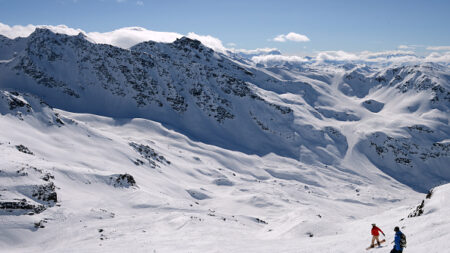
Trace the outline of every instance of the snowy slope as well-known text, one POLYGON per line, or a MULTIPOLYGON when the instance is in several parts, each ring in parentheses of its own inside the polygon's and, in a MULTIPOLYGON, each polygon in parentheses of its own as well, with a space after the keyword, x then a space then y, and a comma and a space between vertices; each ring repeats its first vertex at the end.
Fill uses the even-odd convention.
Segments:
POLYGON ((154 250, 158 252, 190 251, 197 252, 274 252, 360 252, 369 242, 368 230, 372 222, 378 222, 390 237, 389 228, 401 224, 407 234, 411 249, 427 247, 429 235, 418 233, 438 225, 444 231, 438 239, 440 250, 448 239, 447 226, 439 221, 429 223, 425 217, 443 218, 448 201, 445 194, 436 189, 432 198, 425 201, 425 213, 421 216, 399 221, 413 211, 424 195, 419 194, 389 178, 374 184, 372 180, 348 172, 300 164, 295 160, 272 155, 261 157, 230 151, 193 141, 155 122, 141 119, 123 121, 86 114, 77 114, 51 109, 43 105, 28 102, 29 97, 5 93, 11 97, 24 101, 24 105, 2 116, 1 127, 9 130, 1 132, 2 165, 1 178, 3 189, 0 203, 26 198, 27 203, 41 202, 38 198, 24 193, 23 189, 54 183, 58 203, 42 203, 46 210, 39 213, 29 209, 24 210, 35 215, 14 215, 4 211, 2 216, 1 245, 7 252, 41 250, 52 252, 67 252, 118 251, 128 249, 130 241, 136 251, 143 252, 154 250), (121 179, 120 175, 131 175, 133 180, 121 179), (18 114, 26 108, 31 111, 27 114, 18 114), (342 243, 351 239, 355 244, 342 243), (21 144, 28 152, 17 148, 21 144), (59 121, 52 121, 57 113, 59 121), (426 219, 418 223, 414 219, 426 219))
MULTIPOLYGON (((342 66, 317 66, 307 65, 300 69, 283 66, 265 68, 277 77, 288 82, 299 81, 314 85, 307 95, 306 106, 312 114, 303 116, 318 128, 327 129, 325 125, 330 125, 346 138, 344 144, 335 146, 345 154, 340 162, 349 167, 366 167, 367 159, 384 172, 417 190, 425 192, 433 186, 448 182, 449 174, 448 166, 449 162, 449 110, 450 100, 448 67, 432 64, 397 66, 378 68, 346 64, 342 66)), ((290 107, 297 111, 292 105, 296 100, 294 94, 282 94, 283 97, 289 97, 290 107)), ((327 161, 315 156, 316 160, 327 161)))
POLYGON ((28 37, 15 40, 0 38, 0 206, 1 228, 0 245, 9 252, 37 251, 62 252, 122 251, 130 248, 140 252, 326 252, 361 252, 370 241, 367 230, 374 221, 387 231, 400 224, 405 227, 411 253, 429 246, 430 234, 419 235, 420 230, 441 229, 443 235, 437 239, 436 252, 443 249, 448 238, 448 222, 437 225, 439 217, 446 212, 445 186, 436 188, 434 197, 425 201, 425 215, 405 219, 430 188, 450 181, 449 158, 449 67, 433 64, 380 67, 349 64, 344 65, 258 66, 248 61, 215 52, 194 39, 182 38, 172 43, 143 42, 128 50, 90 42, 83 35, 71 36, 57 34, 45 29, 38 29, 28 37))
POLYGON ((340 229, 339 222, 357 219, 378 211, 380 205, 387 206, 407 200, 398 196, 414 193, 405 186, 390 192, 383 190, 396 181, 389 179, 375 188, 369 179, 357 178, 352 174, 330 169, 300 164, 294 160, 273 155, 261 157, 225 150, 193 141, 154 122, 140 119, 123 121, 91 115, 73 114, 62 111, 57 112, 63 124, 52 123, 46 118, 39 120, 35 116, 51 116, 55 113, 50 111, 42 115, 37 108, 31 107, 32 113, 21 117, 11 114, 3 115, 2 122, 2 137, 2 184, 6 191, 15 195, 2 194, 2 202, 13 202, 25 198, 27 202, 33 203, 40 200, 19 190, 47 184, 41 175, 49 173, 55 186, 58 203, 42 203, 47 210, 40 213, 30 210, 31 216, 17 216, 4 213, 2 244, 18 250, 28 251, 36 248, 48 250, 61 251, 69 244, 74 251, 87 251, 114 248, 133 237, 142 242, 135 245, 138 250, 144 251, 151 246, 146 238, 155 238, 155 250, 174 251, 178 246, 170 242, 172 237, 179 238, 192 249, 208 247, 229 233, 243 235, 242 244, 253 237, 295 238, 300 237, 309 238, 309 232, 320 238, 340 229), (128 183, 123 186, 117 182, 118 175, 132 175, 136 185, 128 183), (207 230, 211 237, 203 246, 197 242, 207 230), (16 147, 22 144, 31 153, 25 153, 16 147), (358 206, 364 206, 365 212, 361 214, 358 206))

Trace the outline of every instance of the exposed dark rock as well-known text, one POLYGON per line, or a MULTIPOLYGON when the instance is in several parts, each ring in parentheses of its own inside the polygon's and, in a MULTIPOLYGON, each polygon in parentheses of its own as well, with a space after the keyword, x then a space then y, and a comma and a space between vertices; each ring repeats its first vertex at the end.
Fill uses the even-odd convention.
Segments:
POLYGON ((37 222, 34 223, 34 225, 35 229, 44 228, 45 228, 44 224, 48 222, 44 219, 42 220, 41 220, 37 222))
POLYGON ((422 200, 420 204, 416 207, 414 211, 409 214, 408 217, 409 218, 420 216, 424 213, 425 201, 427 199, 431 199, 431 198, 433 194, 433 190, 435 189, 430 189, 427 194, 424 200, 422 200))
POLYGON ((133 161, 134 164, 138 166, 146 164, 145 163, 145 162, 139 159, 135 159, 137 160, 133 161))
MULTIPOLYGON (((417 157, 424 161, 430 158, 446 157, 450 156, 450 143, 442 143, 436 142, 429 146, 419 145, 415 144, 411 139, 405 138, 395 138, 387 136, 381 139, 376 142, 372 141, 370 143, 371 146, 374 147, 377 154, 382 157, 388 153, 392 153, 394 157, 395 162, 399 164, 411 166, 412 162, 412 157, 417 157)), ((432 133, 433 131, 425 127, 415 125, 407 128, 411 131, 419 131, 425 133, 432 133)), ((378 138, 378 134, 376 133, 371 136, 377 138, 378 138)))
POLYGON ((431 199, 431 198, 433 194, 434 189, 430 189, 427 194, 426 197, 426 199, 431 199))
POLYGON ((259 218, 255 218, 255 222, 263 224, 269 224, 267 222, 259 218))
POLYGON ((17 150, 26 154, 34 155, 34 153, 29 150, 26 146, 22 145, 17 145, 15 146, 17 150))
POLYGON ((183 37, 175 40, 174 45, 178 46, 179 48, 186 49, 193 48, 191 49, 196 49, 200 51, 203 51, 204 49, 200 41, 194 39, 186 38, 188 37, 183 37))
POLYGON ((417 131, 423 133, 421 132, 428 133, 433 133, 434 131, 428 127, 423 125, 414 125, 407 128, 411 131, 417 131))
POLYGON ((32 192, 32 197, 33 197, 38 200, 44 201, 45 202, 49 202, 49 204, 55 204, 57 201, 57 194, 55 191, 55 187, 52 181, 50 183, 43 185, 35 186, 32 192))
POLYGON ((423 211, 424 205, 424 200, 422 200, 421 204, 419 204, 413 212, 408 215, 408 219, 409 218, 420 216, 423 214, 424 210, 423 211))
POLYGON ((57 113, 55 113, 55 122, 60 125, 65 125, 65 124, 61 119, 59 114, 57 113))
POLYGON ((45 210, 45 206, 41 205, 35 205, 30 203, 25 199, 15 199, 17 200, 7 201, 0 201, 0 210, 5 210, 3 211, 10 212, 19 211, 23 213, 31 211, 35 213, 39 213, 45 210))
POLYGON ((17 175, 20 176, 28 176, 28 172, 26 172, 26 168, 21 168, 21 169, 16 171, 17 175))
POLYGON ((111 176, 110 179, 114 187, 120 187, 127 188, 132 186, 136 186, 136 182, 132 175, 125 173, 127 174, 120 174, 111 176))
POLYGON ((28 112, 30 112, 31 108, 31 106, 27 103, 13 96, 11 96, 7 99, 9 99, 9 109, 12 110, 13 110, 19 107, 27 107, 28 112))
POLYGON ((51 181, 49 180, 54 179, 54 176, 53 175, 49 173, 46 173, 40 178, 45 181, 51 181))
POLYGON ((397 157, 399 158, 395 158, 395 161, 398 163, 406 165, 411 163, 411 160, 407 158, 401 157, 397 157))
MULTIPOLYGON (((141 155, 141 157, 147 160, 152 168, 160 167, 156 162, 163 164, 169 165, 172 163, 169 161, 163 156, 159 154, 153 149, 150 146, 136 143, 134 142, 130 142, 129 145, 137 152, 141 155)), ((144 161, 137 159, 134 163, 137 165, 142 165, 144 161)))

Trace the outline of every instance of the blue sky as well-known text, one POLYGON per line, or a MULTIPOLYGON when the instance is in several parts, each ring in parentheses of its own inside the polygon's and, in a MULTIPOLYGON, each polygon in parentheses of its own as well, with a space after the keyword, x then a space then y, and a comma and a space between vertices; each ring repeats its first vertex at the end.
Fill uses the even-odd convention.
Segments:
POLYGON ((171 1, 135 0, 45 0, 41 1, 29 0, 0 0, 0 22, 9 25, 57 25, 62 24, 89 32, 105 32, 128 26, 138 26, 157 31, 177 32, 183 34, 190 32, 217 37, 226 45, 233 42, 237 48, 250 49, 268 47, 275 47, 287 54, 308 54, 315 51, 334 50, 343 50, 349 52, 395 50, 400 45, 418 45, 418 51, 425 50, 425 46, 450 46, 450 1, 438 0, 417 1, 413 0, 407 1, 401 0, 355 1, 351 0, 333 1, 319 0, 313 1, 267 0, 263 1, 239 0, 216 1, 196 0, 171 1), (306 42, 285 41, 279 42, 273 40, 277 35, 289 33, 293 32, 307 36, 310 41, 306 42))

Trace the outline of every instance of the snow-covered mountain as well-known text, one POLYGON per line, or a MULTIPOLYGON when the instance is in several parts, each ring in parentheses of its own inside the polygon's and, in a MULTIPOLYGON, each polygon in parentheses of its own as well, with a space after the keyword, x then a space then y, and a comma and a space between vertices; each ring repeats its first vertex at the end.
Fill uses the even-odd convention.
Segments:
MULTIPOLYGON (((119 250, 134 241, 136 251, 182 251, 249 252, 264 239, 257 251, 299 252, 298 244, 308 243, 303 252, 322 252, 332 246, 332 252, 353 252, 341 243, 375 219, 392 227, 405 217, 430 188, 450 181, 449 134, 450 76, 449 67, 437 64, 403 65, 383 67, 352 64, 293 64, 268 65, 254 64, 244 56, 218 53, 194 40, 183 37, 172 43, 143 42, 128 49, 90 42, 84 35, 72 36, 54 33, 46 29, 37 29, 28 38, 10 39, 0 36, 0 185, 1 245, 12 251, 32 250, 63 251, 68 244, 72 251, 119 250), (275 242, 286 242, 280 249, 275 246, 275 242)), ((411 217, 399 222, 417 232, 411 217)), ((426 243, 418 241, 410 244, 423 248, 426 243)), ((355 243, 363 248, 367 243, 363 239, 355 243)), ((435 207, 443 214, 446 208, 435 207)), ((445 231, 442 241, 450 235, 445 231)))

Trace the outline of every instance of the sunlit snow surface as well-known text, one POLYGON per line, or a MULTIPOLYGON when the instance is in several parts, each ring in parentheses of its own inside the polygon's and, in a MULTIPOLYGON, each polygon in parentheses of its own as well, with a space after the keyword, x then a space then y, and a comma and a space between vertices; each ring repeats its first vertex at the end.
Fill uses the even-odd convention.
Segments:
POLYGON ((441 252, 447 250, 450 237, 449 199, 450 191, 448 184, 435 188, 431 198, 425 200, 425 194, 430 187, 449 182, 449 68, 435 64, 377 67, 352 65, 258 66, 214 52, 189 39, 183 39, 171 44, 143 43, 128 50, 90 43, 81 36, 56 35, 41 29, 28 38, 3 41, 0 50, 0 251, 11 252, 264 252, 363 252, 370 243, 370 224, 375 223, 386 232, 387 246, 379 251, 388 252, 392 246, 394 226, 400 226, 408 239, 407 252, 441 252), (421 215, 407 218, 424 199, 421 215))
MULTIPOLYGON (((2 116, 1 128, 8 130, 1 132, 1 171, 14 171, 32 166, 53 174, 58 196, 58 204, 41 213, 30 216, 2 215, 1 246, 9 252, 23 252, 35 250, 80 252, 133 250, 144 252, 308 252, 360 252, 370 242, 369 225, 375 221, 386 232, 388 241, 392 241, 394 226, 403 226, 409 242, 408 251, 417 252, 432 248, 441 249, 449 238, 448 198, 449 194, 447 186, 436 189, 432 198, 425 203, 425 215, 413 218, 405 218, 424 196, 413 191, 386 176, 373 180, 377 175, 356 175, 329 167, 325 168, 304 165, 294 160, 272 155, 262 157, 245 155, 192 141, 151 121, 140 119, 123 121, 91 115, 75 114, 59 111, 59 115, 74 120, 62 127, 48 125, 26 117, 23 122, 9 115, 2 116), (170 166, 157 162, 155 169, 129 146, 130 142, 142 143, 151 147, 170 161, 170 166), (115 187, 108 182, 110 175, 128 173, 136 179, 136 185, 128 188, 115 187), (20 143, 29 148, 35 155, 20 153, 13 145, 20 143), (188 191, 197 191, 208 197, 198 200, 189 195, 188 191), (45 228, 35 228, 33 224, 46 219, 45 228), (138 158, 145 163, 138 166, 133 163, 138 158)), ((19 176, 6 177, 0 174, 2 186, 27 184, 19 176)))

